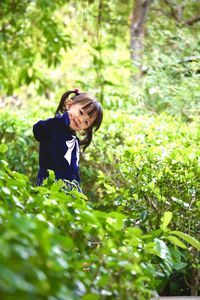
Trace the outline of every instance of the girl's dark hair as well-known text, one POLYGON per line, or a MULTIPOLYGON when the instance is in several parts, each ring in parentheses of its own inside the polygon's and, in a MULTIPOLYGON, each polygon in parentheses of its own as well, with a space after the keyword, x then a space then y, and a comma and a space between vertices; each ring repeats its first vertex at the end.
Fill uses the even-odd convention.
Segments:
POLYGON ((68 91, 62 95, 60 102, 57 109, 55 113, 55 115, 59 113, 63 113, 67 110, 66 108, 66 104, 67 100, 71 94, 76 94, 70 99, 72 99, 74 103, 78 103, 83 105, 82 109, 84 109, 90 117, 94 117, 94 120, 90 127, 84 130, 83 130, 82 134, 86 137, 82 140, 80 140, 80 144, 83 145, 83 152, 89 146, 92 140, 93 134, 93 128, 96 132, 98 130, 102 122, 103 116, 103 112, 101 104, 97 101, 93 95, 88 93, 84 92, 79 93, 76 88, 76 90, 72 90, 68 91))

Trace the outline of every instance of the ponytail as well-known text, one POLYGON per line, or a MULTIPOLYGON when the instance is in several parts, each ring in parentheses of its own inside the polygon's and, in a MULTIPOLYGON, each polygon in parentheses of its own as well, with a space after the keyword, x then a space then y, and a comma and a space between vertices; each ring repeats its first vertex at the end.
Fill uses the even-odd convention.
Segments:
POLYGON ((83 146, 83 153, 90 144, 92 140, 93 135, 92 128, 91 128, 87 130, 86 129, 85 135, 86 137, 82 140, 80 140, 80 145, 83 146))
POLYGON ((69 95, 71 94, 75 94, 76 96, 80 94, 79 89, 74 89, 76 90, 70 90, 64 93, 61 98, 60 102, 56 110, 55 115, 55 116, 59 113, 64 113, 65 109, 64 110, 64 105, 67 98, 68 100, 69 95))

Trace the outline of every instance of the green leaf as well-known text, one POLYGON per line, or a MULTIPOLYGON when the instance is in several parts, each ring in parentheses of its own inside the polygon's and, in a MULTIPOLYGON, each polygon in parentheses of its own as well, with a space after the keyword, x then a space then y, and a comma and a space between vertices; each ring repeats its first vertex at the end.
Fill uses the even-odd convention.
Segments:
POLYGON ((182 269, 186 267, 187 265, 187 263, 181 262, 177 263, 174 264, 174 269, 177 270, 177 271, 182 269))
POLYGON ((115 192, 115 188, 112 186, 105 183, 104 182, 104 187, 105 187, 108 194, 114 193, 115 192))
POLYGON ((5 153, 8 149, 7 145, 5 144, 1 144, 0 147, 0 153, 5 153))
POLYGON ((82 297, 82 300, 96 300, 100 299, 98 295, 90 293, 82 297))
POLYGON ((193 237, 192 237, 189 235, 179 231, 171 231, 170 233, 174 235, 178 236, 187 242, 198 250, 200 250, 200 242, 198 241, 193 237))
POLYGON ((169 276, 172 270, 173 266, 173 260, 171 256, 171 254, 167 246, 164 242, 164 241, 157 239, 154 240, 154 241, 156 244, 154 248, 157 252, 157 254, 156 255, 160 257, 162 260, 161 265, 163 265, 164 269, 163 269, 165 273, 169 276))
POLYGON ((160 228, 164 230, 162 231, 166 231, 167 227, 169 224, 172 218, 172 212, 168 212, 170 211, 166 212, 165 212, 163 217, 162 219, 162 223, 160 227, 162 227, 160 228))
POLYGON ((167 235, 166 239, 173 243, 175 245, 184 249, 187 249, 186 245, 180 240, 176 237, 174 236, 170 236, 172 235, 168 236, 167 235))
POLYGON ((179 249, 178 251, 176 247, 176 250, 174 247, 170 249, 170 252, 174 262, 177 263, 179 263, 181 261, 182 255, 182 253, 179 249))

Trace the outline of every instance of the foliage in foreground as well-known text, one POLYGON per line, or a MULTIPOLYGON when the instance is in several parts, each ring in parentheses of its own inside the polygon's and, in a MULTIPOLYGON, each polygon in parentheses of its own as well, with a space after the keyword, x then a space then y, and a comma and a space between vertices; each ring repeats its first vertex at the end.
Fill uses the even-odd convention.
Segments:
MULTIPOLYGON (((143 234, 158 230, 161 219, 166 211, 173 211, 173 217, 170 224, 171 230, 183 232, 192 236, 198 238, 199 207, 199 181, 200 175, 199 170, 199 131, 198 122, 186 123, 179 119, 175 120, 168 115, 152 116, 148 115, 134 116, 121 111, 116 112, 106 112, 102 129, 95 135, 94 142, 82 159, 81 168, 82 187, 89 197, 88 205, 97 211, 112 212, 118 212, 124 216, 126 226, 139 228, 143 234)), ((37 143, 33 139, 32 133, 33 115, 24 117, 1 113, 0 132, 1 141, 9 145, 6 154, 10 169, 26 174, 34 182, 38 167, 37 143)), ((186 250, 179 240, 169 236, 165 240, 178 246, 183 246, 176 255, 177 262, 170 277, 163 277, 160 286, 156 289, 161 293, 166 293, 165 285, 170 285, 167 292, 168 295, 186 295, 198 293, 198 277, 199 263, 197 251, 190 247, 186 250), (190 288, 184 283, 186 278, 190 288)))
MULTIPOLYGON (((184 243, 177 236, 200 249, 200 245, 195 239, 176 231, 170 231, 167 227, 171 218, 171 213, 167 211, 159 228, 144 235, 140 229, 126 224, 127 218, 123 213, 113 211, 108 213, 92 209, 88 203, 86 197, 75 190, 71 192, 66 191, 61 181, 55 183, 52 177, 41 187, 32 187, 24 175, 11 171, 5 161, 1 158, 0 185, 0 197, 1 205, 0 214, 1 222, 0 229, 1 233, 0 276, 0 287, 2 299, 9 299, 13 296, 20 299, 28 299, 37 297, 37 299, 108 299, 149 299, 162 282, 163 278, 168 277, 176 264, 181 264, 182 257, 177 247, 172 246, 168 247, 165 240, 170 236, 179 241, 179 246, 186 248, 184 243)), ((1 144, 0 151, 2 157, 7 147, 1 144)))

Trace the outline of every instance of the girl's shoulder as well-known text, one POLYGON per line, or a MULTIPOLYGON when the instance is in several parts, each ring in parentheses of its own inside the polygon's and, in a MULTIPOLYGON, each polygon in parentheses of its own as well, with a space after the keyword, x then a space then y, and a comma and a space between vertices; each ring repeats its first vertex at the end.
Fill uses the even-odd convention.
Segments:
POLYGON ((68 112, 67 111, 61 114, 60 112, 58 112, 55 114, 55 118, 64 118, 68 117, 69 118, 68 112))
POLYGON ((55 115, 55 118, 57 118, 61 116, 61 115, 58 111, 55 115))
POLYGON ((69 126, 70 122, 70 121, 69 117, 68 112, 64 112, 63 114, 59 113, 56 113, 55 118, 56 119, 59 121, 56 121, 66 126, 69 126))

